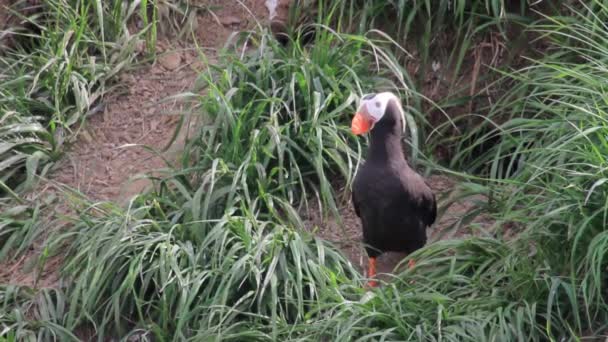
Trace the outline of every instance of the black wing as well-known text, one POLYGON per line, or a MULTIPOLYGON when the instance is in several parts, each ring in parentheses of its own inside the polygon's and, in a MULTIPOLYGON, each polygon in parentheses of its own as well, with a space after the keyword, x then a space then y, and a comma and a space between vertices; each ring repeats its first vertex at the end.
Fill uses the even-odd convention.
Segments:
POLYGON ((434 194, 432 189, 426 181, 427 180, 422 180, 426 186, 426 191, 424 191, 424 195, 422 196, 423 200, 421 204, 423 209, 425 213, 424 222, 428 228, 435 222, 437 214, 437 206, 435 194, 434 194))

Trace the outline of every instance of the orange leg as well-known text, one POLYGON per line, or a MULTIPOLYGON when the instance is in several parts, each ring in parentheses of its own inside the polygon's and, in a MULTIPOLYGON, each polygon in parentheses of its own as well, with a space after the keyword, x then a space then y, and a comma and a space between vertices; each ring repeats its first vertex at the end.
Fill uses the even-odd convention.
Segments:
MULTIPOLYGON (((369 258, 368 271, 368 278, 372 279, 376 277, 376 257, 371 257, 369 258)), ((369 288, 370 287, 377 287, 377 281, 371 279, 368 283, 369 288)))
MULTIPOLYGON (((412 259, 411 258, 408 262, 408 266, 410 270, 414 268, 416 264, 414 260, 412 259)), ((408 283, 410 284, 414 284, 415 282, 416 281, 412 280, 408 283)))

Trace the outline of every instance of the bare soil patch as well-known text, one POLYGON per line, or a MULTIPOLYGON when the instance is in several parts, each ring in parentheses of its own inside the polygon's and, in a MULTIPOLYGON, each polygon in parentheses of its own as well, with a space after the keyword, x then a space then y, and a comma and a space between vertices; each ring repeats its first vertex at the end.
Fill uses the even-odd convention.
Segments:
POLYGON ((269 11, 266 5, 266 0, 242 0, 242 3, 238 1, 210 0, 200 0, 195 2, 207 8, 207 12, 197 17, 195 32, 199 40, 204 46, 220 48, 226 43, 231 34, 242 30, 251 29, 259 25, 267 25, 269 18, 269 11))
MULTIPOLYGON (((55 181, 69 186, 88 196, 92 200, 113 200, 120 201, 140 192, 146 181, 129 182, 130 177, 167 166, 162 157, 152 150, 160 152, 169 145, 183 109, 183 103, 177 100, 158 103, 167 97, 181 93, 191 88, 196 77, 196 73, 191 66, 196 57, 193 52, 172 52, 160 57, 159 62, 141 69, 120 75, 116 90, 104 99, 104 109, 87 120, 76 141, 68 151, 51 177, 55 181)), ((158 50, 164 50, 161 43, 158 50)))
POLYGON ((219 49, 233 32, 250 28, 257 24, 255 18, 267 18, 268 11, 263 0, 251 0, 244 3, 208 0, 196 4, 208 9, 198 14, 195 30, 198 39, 196 43, 172 42, 172 37, 161 37, 157 44, 158 57, 156 62, 120 76, 116 89, 104 99, 104 109, 87 120, 78 137, 51 177, 55 181, 76 189, 93 200, 109 200, 125 203, 131 197, 141 192, 149 183, 145 180, 129 181, 135 176, 167 166, 163 159, 173 160, 184 139, 179 139, 172 150, 173 154, 159 154, 153 151, 161 151, 170 144, 178 122, 185 109, 185 103, 178 99, 163 101, 168 98, 192 89, 198 73, 203 66, 199 63, 198 55, 200 47, 212 62, 215 58, 215 50, 219 49))
POLYGON ((7 20, 9 16, 8 11, 9 13, 8 8, 11 4, 11 1, 7 0, 0 0, 0 29, 5 29, 7 20))

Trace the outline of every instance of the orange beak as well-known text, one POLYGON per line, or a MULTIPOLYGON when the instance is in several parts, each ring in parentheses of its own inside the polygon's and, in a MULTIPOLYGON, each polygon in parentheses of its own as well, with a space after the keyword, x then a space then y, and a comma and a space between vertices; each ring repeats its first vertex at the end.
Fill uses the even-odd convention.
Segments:
POLYGON ((352 132, 356 135, 360 135, 365 133, 369 131, 372 125, 372 124, 371 120, 367 119, 364 115, 360 113, 356 113, 352 121, 351 128, 352 132))

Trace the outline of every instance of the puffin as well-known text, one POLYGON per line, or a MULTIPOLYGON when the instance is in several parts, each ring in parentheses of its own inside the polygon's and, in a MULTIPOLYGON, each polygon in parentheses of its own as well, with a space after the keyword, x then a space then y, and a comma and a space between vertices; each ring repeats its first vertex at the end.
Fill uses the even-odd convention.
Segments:
MULTIPOLYGON (((368 286, 376 288, 376 262, 379 255, 387 251, 410 253, 423 247, 427 241, 426 231, 436 220, 437 209, 435 195, 422 176, 417 173, 407 162, 402 148, 401 137, 405 124, 402 107, 399 98, 391 92, 380 92, 362 96, 357 110, 352 120, 351 129, 356 136, 369 133, 370 139, 367 157, 355 176, 352 187, 352 203, 362 226, 363 240, 368 258, 368 286)), ((410 259, 409 268, 414 267, 414 261, 410 259)))

